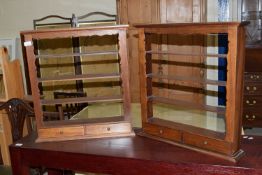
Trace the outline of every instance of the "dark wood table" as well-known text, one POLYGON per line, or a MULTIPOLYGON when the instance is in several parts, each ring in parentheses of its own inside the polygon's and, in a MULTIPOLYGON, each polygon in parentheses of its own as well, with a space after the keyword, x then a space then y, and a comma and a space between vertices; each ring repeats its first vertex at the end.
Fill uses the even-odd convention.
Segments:
MULTIPOLYGON (((28 175, 29 167, 34 167, 43 166, 52 169, 67 169, 76 171, 100 173, 120 175, 170 175, 174 174, 179 175, 196 175, 200 174, 211 175, 262 175, 262 137, 255 136, 251 139, 246 138, 242 140, 242 147, 246 154, 239 162, 235 164, 227 161, 165 143, 138 136, 118 138, 109 138, 86 140, 63 141, 57 142, 35 143, 36 135, 32 134, 15 143, 10 146, 11 161, 14 175, 28 175)), ((48 174, 60 174, 61 171, 55 170, 48 174)))

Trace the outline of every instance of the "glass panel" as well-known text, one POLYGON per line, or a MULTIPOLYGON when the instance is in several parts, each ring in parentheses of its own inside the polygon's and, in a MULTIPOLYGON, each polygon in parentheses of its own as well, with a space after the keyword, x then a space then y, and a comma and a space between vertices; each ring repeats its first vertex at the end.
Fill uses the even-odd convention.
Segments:
POLYGON ((249 21, 250 23, 246 28, 246 43, 250 45, 257 44, 262 44, 262 26, 261 28, 262 13, 261 8, 262 10, 262 5, 261 0, 242 0, 241 19, 243 21, 249 21))

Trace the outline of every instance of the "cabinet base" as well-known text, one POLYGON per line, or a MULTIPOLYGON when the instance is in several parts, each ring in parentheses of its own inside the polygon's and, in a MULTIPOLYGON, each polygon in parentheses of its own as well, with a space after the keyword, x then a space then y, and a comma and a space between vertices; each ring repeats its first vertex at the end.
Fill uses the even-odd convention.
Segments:
POLYGON ((38 129, 38 137, 35 142, 40 142, 61 141, 69 140, 86 139, 102 138, 111 137, 120 137, 131 136, 135 136, 135 134, 132 129, 131 124, 127 122, 108 122, 104 123, 95 123, 91 124, 73 125, 66 126, 60 127, 59 126, 55 127, 42 128, 38 129))
POLYGON ((227 155, 216 152, 211 151, 202 149, 200 148, 176 142, 166 139, 162 138, 146 133, 142 131, 138 131, 140 132, 137 132, 137 135, 145 137, 156 140, 171 144, 177 146, 191 150, 195 151, 212 156, 219 158, 224 159, 231 162, 235 163, 244 155, 244 151, 240 149, 232 155, 227 155))

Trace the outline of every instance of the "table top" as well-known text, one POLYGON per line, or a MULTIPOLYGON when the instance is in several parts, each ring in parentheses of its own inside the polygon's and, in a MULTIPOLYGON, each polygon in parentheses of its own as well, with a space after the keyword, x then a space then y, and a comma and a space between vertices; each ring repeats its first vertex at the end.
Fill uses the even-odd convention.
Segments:
MULTIPOLYGON (((262 136, 247 136, 247 138, 243 138, 241 143, 241 147, 245 152, 245 156, 241 158, 237 164, 218 158, 210 156, 190 150, 169 144, 139 136, 129 137, 109 138, 82 140, 61 141, 57 142, 51 142, 35 143, 36 134, 33 134, 15 143, 22 143, 21 148, 32 149, 49 150, 63 152, 70 152, 86 154, 106 156, 119 157, 139 159, 148 160, 161 161, 175 163, 188 163, 209 164, 237 166, 243 167, 250 168, 262 169, 262 136)), ((11 145, 15 146, 16 144, 11 145)))

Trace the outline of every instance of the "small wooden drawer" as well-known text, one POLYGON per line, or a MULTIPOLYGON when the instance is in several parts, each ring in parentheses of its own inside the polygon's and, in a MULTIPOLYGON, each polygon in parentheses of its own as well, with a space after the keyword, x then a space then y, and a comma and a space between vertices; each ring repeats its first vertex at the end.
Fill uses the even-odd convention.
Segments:
POLYGON ((246 127, 262 127, 262 117, 260 113, 260 115, 256 114, 248 113, 249 114, 245 113, 243 115, 243 126, 246 127))
POLYGON ((244 108, 243 115, 243 126, 258 127, 262 127, 262 108, 244 108))
POLYGON ((244 94, 249 95, 253 94, 256 95, 261 95, 262 93, 262 84, 254 83, 245 83, 244 90, 244 94))
POLYGON ((245 73, 244 78, 245 78, 245 82, 257 82, 262 81, 262 73, 258 72, 247 72, 249 73, 245 73))
POLYGON ((182 132, 178 130, 172 129, 165 127, 152 124, 149 124, 147 122, 143 128, 143 131, 148 134, 150 134, 154 136, 158 136, 158 137, 174 141, 179 142, 181 142, 182 138, 182 132))
POLYGON ((64 127, 52 128, 42 128, 38 130, 38 134, 39 138, 43 139, 48 138, 64 137, 62 136, 68 137, 83 136, 84 134, 84 127, 82 126, 75 126, 73 127, 68 127, 62 128, 64 127))
POLYGON ((243 102, 244 108, 256 108, 261 107, 262 109, 262 96, 246 95, 244 97, 244 104, 243 102))
POLYGON ((93 124, 85 125, 85 135, 88 136, 95 136, 111 134, 127 133, 131 133, 132 131, 132 129, 130 123, 124 122, 122 122, 117 123, 107 123, 93 124))
POLYGON ((245 109, 244 108, 243 119, 244 119, 248 121, 252 121, 261 120, 262 118, 261 112, 259 111, 249 111, 245 109))
POLYGON ((211 151, 215 151, 229 155, 233 154, 230 152, 231 148, 231 144, 223 140, 215 139, 216 138, 211 138, 194 134, 188 133, 189 132, 184 132, 183 137, 183 142, 186 144, 198 147, 204 149, 210 150, 211 151))

